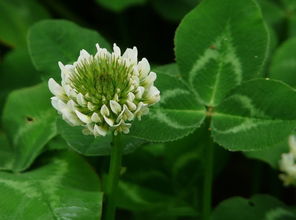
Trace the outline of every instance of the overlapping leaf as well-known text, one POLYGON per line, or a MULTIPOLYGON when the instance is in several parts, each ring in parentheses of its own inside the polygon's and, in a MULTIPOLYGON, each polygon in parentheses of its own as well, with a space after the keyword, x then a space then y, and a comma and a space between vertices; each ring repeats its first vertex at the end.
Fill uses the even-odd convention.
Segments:
POLYGON ((267 220, 267 216, 277 208, 285 208, 285 205, 280 201, 270 196, 266 195, 256 195, 248 200, 240 197, 234 197, 226 200, 219 204, 217 208, 213 212, 212 216, 212 220, 239 220, 237 219, 244 220, 267 220))
POLYGON ((20 0, 12 0, 6 1, 1 0, 0 3, 0 40, 6 44, 13 47, 26 47, 26 39, 27 31, 30 26, 37 21, 48 17, 48 14, 43 7, 42 7, 34 0, 28 0, 24 1, 20 0))
POLYGON ((296 59, 295 55, 296 47, 296 38, 292 38, 283 43, 277 50, 273 58, 270 69, 270 74, 271 78, 278 79, 283 81, 294 87, 296 86, 296 59))
POLYGON ((56 79, 60 79, 60 71, 58 65, 58 60, 65 64, 71 64, 78 59, 80 49, 84 49, 94 54, 96 50, 95 44, 98 43, 101 47, 110 48, 108 43, 101 35, 94 31, 83 28, 69 21, 63 20, 44 20, 34 25, 33 25, 29 31, 28 38, 28 44, 31 57, 36 69, 45 73, 45 78, 52 77, 56 79))
POLYGON ((239 85, 243 80, 258 76, 266 58, 269 40, 269 36, 259 8, 253 0, 227 0, 223 1, 217 0, 204 0, 201 4, 185 16, 177 30, 175 38, 176 52, 176 56, 180 71, 188 80, 190 85, 194 90, 200 101, 209 106, 215 106, 220 103, 230 90, 239 85))
POLYGON ((285 138, 282 142, 270 148, 265 149, 257 151, 253 151, 245 152, 244 153, 247 157, 260 160, 263 161, 268 164, 272 167, 276 169, 278 168, 280 159, 281 159, 281 155, 284 153, 288 153, 289 151, 288 138, 285 138))
POLYGON ((246 82, 239 87, 214 110, 212 123, 211 126, 213 137, 216 142, 230 150, 257 150, 271 147, 281 142, 288 137, 296 126, 296 109, 295 105, 296 101, 296 91, 287 85, 279 81, 260 79, 259 79, 246 82))
POLYGON ((11 170, 13 166, 14 159, 14 155, 13 148, 11 147, 9 142, 5 134, 1 132, 0 133, 0 170, 11 170))
MULTIPOLYGON (((81 154, 88 156, 96 156, 109 155, 111 152, 111 148, 112 136, 108 135, 104 137, 95 137, 92 135, 84 135, 82 132, 83 127, 73 127, 69 125, 61 119, 57 120, 58 131, 66 141, 71 148, 81 154)), ((145 143, 145 141, 124 135, 121 140, 123 147, 123 153, 129 153, 133 151, 145 143)))
POLYGON ((143 117, 141 121, 135 121, 132 126, 130 135, 150 141, 169 141, 178 139, 183 137, 194 131, 203 122, 205 115, 205 108, 201 105, 198 102, 186 85, 180 80, 174 77, 164 74, 159 74, 156 83, 156 87, 160 89, 161 93, 161 99, 159 103, 152 107, 148 115, 143 117))
MULTIPOLYGON (((17 48, 7 54, 6 55, 3 61, 0 65, 0 107, 4 106, 4 101, 9 92, 15 89, 23 87, 32 86, 40 81, 40 77, 33 65, 31 61, 30 57, 26 48, 17 48)), ((1 113, 3 109, 1 109, 0 111, 1 113)))
POLYGON ((10 94, 6 103, 3 113, 3 125, 8 134, 12 146, 14 150, 14 154, 15 158, 13 166, 13 170, 20 171, 26 169, 41 152, 46 143, 53 137, 56 135, 56 126, 55 121, 56 117, 56 113, 50 105, 50 94, 46 84, 40 84, 33 87, 17 90, 10 94))
POLYGON ((102 194, 100 191, 100 186, 99 179, 88 164, 80 157, 72 153, 66 153, 64 152, 57 155, 53 155, 42 162, 41 167, 22 174, 16 174, 0 172, 0 192, 3 198, 0 202, 0 219, 19 219, 26 220, 63 219, 79 220, 81 219, 96 220, 100 219, 102 206, 102 194))

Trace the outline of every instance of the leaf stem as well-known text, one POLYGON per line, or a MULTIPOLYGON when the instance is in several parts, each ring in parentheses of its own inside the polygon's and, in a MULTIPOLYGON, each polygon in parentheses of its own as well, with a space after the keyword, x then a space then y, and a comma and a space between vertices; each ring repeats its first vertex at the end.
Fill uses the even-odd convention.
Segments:
POLYGON ((205 152, 205 159, 204 178, 203 186, 202 203, 202 220, 210 220, 211 213, 212 197, 212 189, 213 173, 214 153, 214 144, 209 135, 209 143, 207 147, 206 145, 205 152))
POLYGON ((109 172, 108 180, 107 185, 107 205, 106 216, 106 220, 113 220, 115 219, 116 205, 116 193, 119 180, 121 165, 122 157, 122 153, 120 135, 115 136, 114 134, 113 139, 113 141, 111 150, 111 154, 109 172))

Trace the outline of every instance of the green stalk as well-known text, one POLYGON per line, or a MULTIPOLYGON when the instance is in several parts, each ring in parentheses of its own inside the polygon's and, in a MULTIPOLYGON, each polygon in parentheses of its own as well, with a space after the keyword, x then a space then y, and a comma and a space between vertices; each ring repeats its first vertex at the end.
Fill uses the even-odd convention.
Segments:
POLYGON ((208 146, 206 146, 205 151, 205 160, 204 179, 203 185, 202 204, 202 220, 210 220, 211 216, 212 196, 212 189, 213 173, 214 153, 214 145, 213 141, 209 138, 208 146))
POLYGON ((119 180, 121 166, 122 156, 122 151, 121 146, 120 135, 116 135, 118 136, 113 136, 113 142, 111 152, 111 154, 109 172, 107 188, 107 203, 106 216, 106 220, 113 220, 115 219, 116 205, 116 193, 119 180))

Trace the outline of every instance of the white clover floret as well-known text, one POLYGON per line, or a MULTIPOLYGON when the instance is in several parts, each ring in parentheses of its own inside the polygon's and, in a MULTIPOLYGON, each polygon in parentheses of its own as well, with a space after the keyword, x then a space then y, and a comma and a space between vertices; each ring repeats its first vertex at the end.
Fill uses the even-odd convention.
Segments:
POLYGON ((283 173, 280 174, 279 177, 283 182, 285 186, 294 185, 296 185, 296 137, 295 135, 291 135, 289 138, 289 143, 290 151, 287 153, 283 153, 279 162, 279 167, 280 169, 283 173))
POLYGON ((149 112, 149 107, 160 100, 160 91, 153 85, 157 77, 156 73, 150 71, 150 65, 146 58, 138 62, 138 53, 136 47, 128 48, 121 56, 121 49, 114 43, 112 53, 96 44, 97 52, 94 56, 90 54, 85 50, 81 50, 77 61, 72 64, 63 65, 60 61, 58 64, 61 70, 61 84, 58 84, 54 79, 50 78, 48 82, 49 89, 54 96, 51 98, 52 106, 61 114, 63 119, 72 126, 84 126, 83 133, 98 136, 104 136, 110 131, 116 135, 119 133, 128 133, 131 126, 131 122, 136 118, 141 119, 141 117, 149 112))

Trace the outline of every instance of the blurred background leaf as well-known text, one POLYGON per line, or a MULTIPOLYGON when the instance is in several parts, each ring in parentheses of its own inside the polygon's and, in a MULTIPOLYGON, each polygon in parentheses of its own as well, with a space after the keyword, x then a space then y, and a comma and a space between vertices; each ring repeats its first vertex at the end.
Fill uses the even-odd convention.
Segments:
POLYGON ((268 195, 255 195, 248 200, 244 198, 238 197, 231 198, 222 202, 213 212, 212 219, 215 220, 238 220, 236 219, 245 220, 269 220, 265 217, 269 214, 268 213, 279 207, 281 208, 285 208, 285 205, 280 201, 268 195))
MULTIPOLYGON (((31 86, 39 82, 41 78, 38 73, 35 69, 31 62, 30 57, 26 48, 19 48, 9 52, 5 57, 0 66, 0 88, 1 86, 0 95, 0 106, 4 106, 4 103, 7 96, 12 90, 21 88, 31 86)), ((0 116, 2 111, 2 107, 0 110, 0 116)))
POLYGON ((3 113, 3 126, 8 135, 12 149, 13 148, 15 159, 14 157, 13 170, 16 171, 21 171, 29 167, 34 160, 42 151, 47 142, 56 135, 56 113, 51 106, 49 101, 51 96, 46 84, 40 84, 35 86, 23 89, 13 91, 8 98, 3 113))
POLYGON ((37 21, 43 19, 48 18, 49 16, 46 10, 34 0, 1 0, 0 3, 0 41, 1 41, 8 46, 13 47, 26 47, 26 37, 28 28, 37 21))
POLYGON ((291 38, 278 47, 273 57, 272 62, 270 68, 270 77, 276 79, 281 80, 290 85, 293 87, 296 87, 296 59, 295 55, 296 47, 296 36, 295 38, 291 38))
POLYGON ((136 6, 144 4, 147 1, 145 0, 96 0, 97 3, 106 8, 113 11, 118 12, 119 12, 129 7, 133 6, 137 5, 136 6))
POLYGON ((164 18, 171 21, 178 22, 192 9, 201 1, 199 0, 150 0, 155 10, 164 18))

